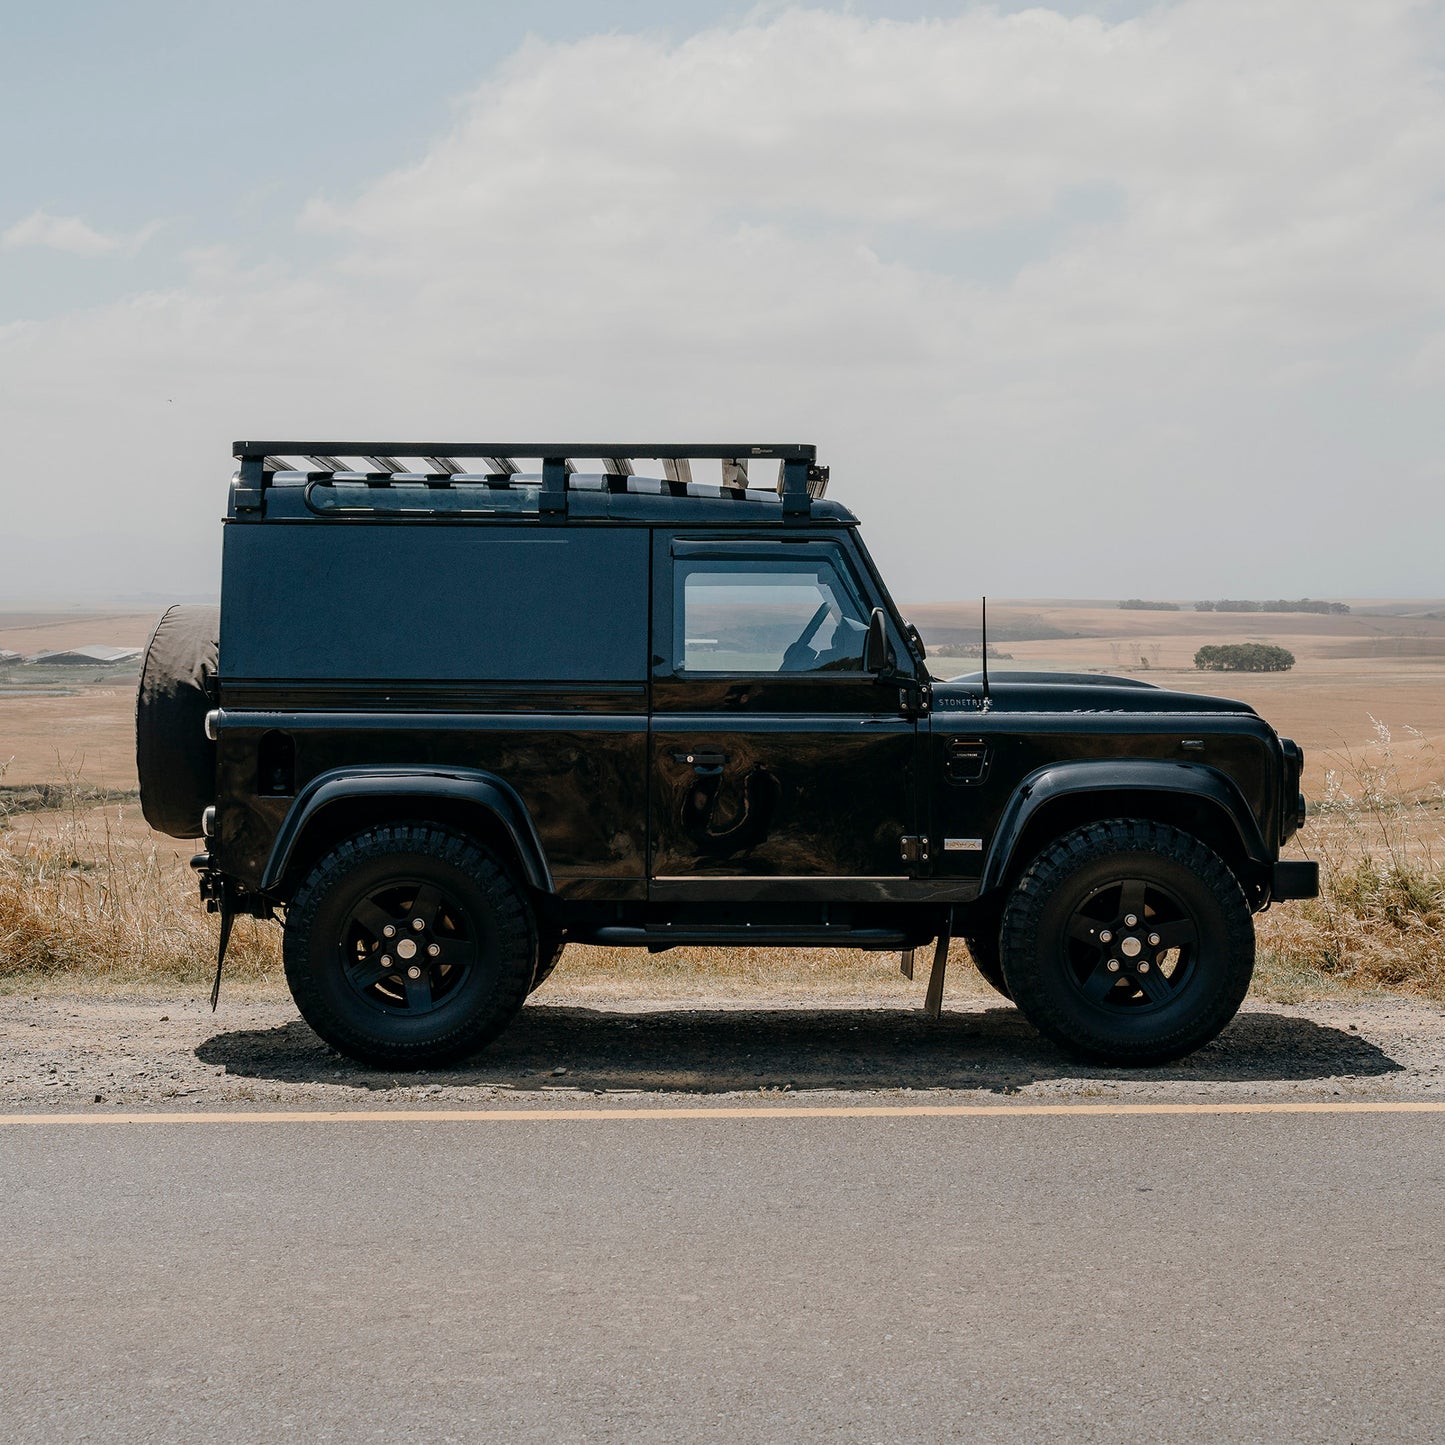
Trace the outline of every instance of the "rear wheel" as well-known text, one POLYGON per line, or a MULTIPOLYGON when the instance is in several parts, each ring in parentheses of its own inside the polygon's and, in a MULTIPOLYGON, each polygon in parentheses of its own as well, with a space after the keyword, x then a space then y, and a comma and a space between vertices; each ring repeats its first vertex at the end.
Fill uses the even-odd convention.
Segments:
POLYGON ((327 1043, 360 1062, 390 1068, 410 1069, 450 1062, 475 1052, 496 1037, 516 1015, 532 981, 536 958, 532 919, 520 888, 492 854, 464 835, 435 826, 418 824, 377 827, 346 841, 320 860, 302 885, 287 912, 284 945, 285 972, 295 1003, 308 1023, 327 1043))
POLYGON ((1143 820, 1120 819, 1080 827, 1045 850, 1029 867, 1005 909, 1002 934, 1002 972, 1016 1002, 1037 1029, 1071 1051, 1104 1063, 1145 1065, 1173 1060, 1204 1046, 1234 1017, 1248 990, 1254 962, 1253 922, 1239 883, 1220 858, 1196 838, 1171 827, 1143 820))

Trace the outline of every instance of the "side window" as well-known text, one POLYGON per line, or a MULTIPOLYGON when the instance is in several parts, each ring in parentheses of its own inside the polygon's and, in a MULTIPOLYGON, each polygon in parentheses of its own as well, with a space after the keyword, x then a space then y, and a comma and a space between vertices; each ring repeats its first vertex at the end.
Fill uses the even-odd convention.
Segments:
POLYGON ((680 559, 675 563, 674 665, 677 672, 686 674, 856 672, 861 670, 868 615, 848 577, 829 560, 740 557, 733 559, 680 559))

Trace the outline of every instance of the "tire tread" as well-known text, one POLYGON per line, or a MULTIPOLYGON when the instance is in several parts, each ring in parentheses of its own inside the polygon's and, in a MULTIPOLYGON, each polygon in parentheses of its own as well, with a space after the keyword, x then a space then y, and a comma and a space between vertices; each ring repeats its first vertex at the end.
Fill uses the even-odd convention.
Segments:
POLYGON ((1196 1050, 1215 1037, 1235 1015, 1247 994, 1252 975, 1255 943, 1251 912, 1237 878, 1220 857, 1197 837, 1169 825, 1145 819, 1116 818, 1079 826, 1044 849, 1027 867, 1005 909, 1001 932, 1002 968, 1012 996, 1038 1030, 1074 1054, 1111 1064, 1146 1065, 1172 1061, 1196 1050), (1036 961, 1039 918, 1054 889, 1079 869, 1108 855, 1145 853, 1190 870, 1219 901, 1225 923, 1229 976, 1206 1009, 1148 1040, 1110 1040, 1082 1037, 1080 1028, 1041 986, 1036 961))
POLYGON ((523 1006, 532 979, 536 942, 534 922, 522 891, 496 857, 467 835, 432 823, 394 823, 377 826, 346 839, 321 858, 302 883, 287 910, 283 947, 284 972, 294 1001, 309 1025, 328 1043, 350 1057, 385 1067, 411 1070, 454 1061, 479 1051, 505 1029, 523 1006), (497 933, 502 961, 498 981, 485 1010, 461 1019, 451 1031, 427 1040, 396 1040, 380 1044, 361 1035, 331 1008, 318 987, 310 952, 317 911, 330 889, 363 863, 392 855, 411 857, 421 853, 467 874, 484 894, 497 933))

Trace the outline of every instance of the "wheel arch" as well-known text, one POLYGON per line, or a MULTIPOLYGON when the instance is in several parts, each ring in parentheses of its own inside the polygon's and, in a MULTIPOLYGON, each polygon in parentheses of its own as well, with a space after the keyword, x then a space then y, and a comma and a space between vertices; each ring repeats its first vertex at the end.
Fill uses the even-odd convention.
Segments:
POLYGON ((1253 908, 1261 904, 1269 871, 1267 849, 1256 821, 1232 780, 1215 769, 1198 765, 1142 761, 1137 763, 1084 763, 1059 765, 1038 770, 1019 786, 996 831, 985 862, 980 897, 996 896, 1010 885, 1051 840, 1078 827, 1116 817, 1136 817, 1168 825, 1190 833, 1217 853, 1237 878, 1253 908))
POLYGON ((438 770, 379 767, 334 770, 314 778, 296 799, 278 833, 262 877, 261 891, 284 900, 290 897, 303 876, 325 852, 345 838, 368 827, 407 820, 435 823, 459 829, 496 852, 531 890, 551 895, 556 889, 536 827, 521 797, 502 779, 479 770, 457 769, 438 770))

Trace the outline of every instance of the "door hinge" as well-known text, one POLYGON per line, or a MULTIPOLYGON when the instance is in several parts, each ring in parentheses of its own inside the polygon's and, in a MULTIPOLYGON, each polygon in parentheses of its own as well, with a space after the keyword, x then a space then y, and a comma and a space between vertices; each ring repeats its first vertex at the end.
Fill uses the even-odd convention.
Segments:
POLYGON ((926 684, 921 686, 915 683, 899 688, 899 711, 903 717, 911 719, 928 716, 931 704, 931 687, 926 684))
POLYGON ((918 862, 927 861, 929 857, 929 846, 927 837, 915 835, 903 835, 900 840, 900 851, 902 860, 906 862, 918 862))

